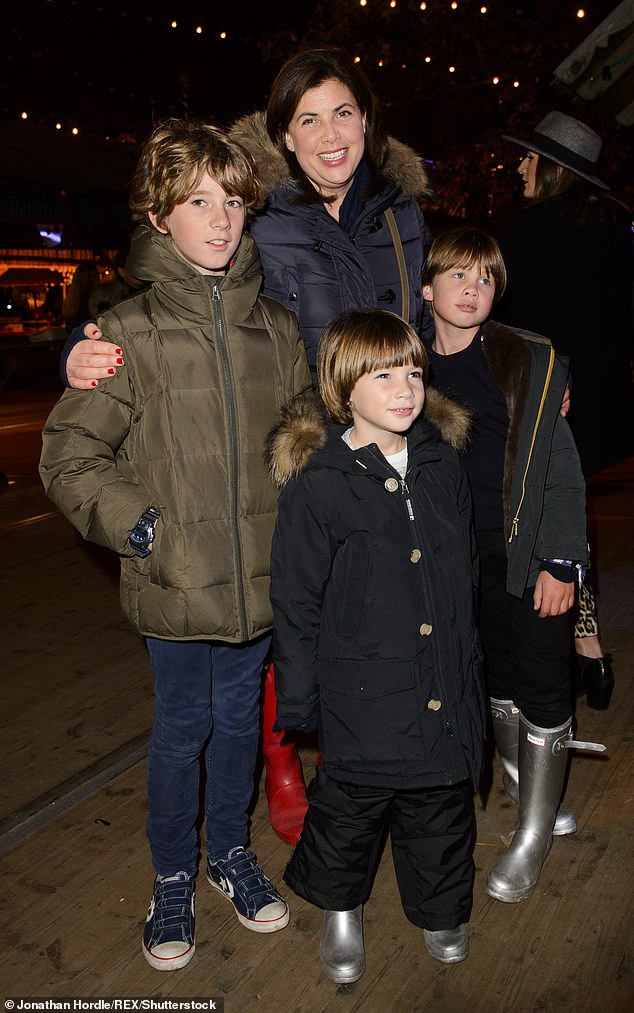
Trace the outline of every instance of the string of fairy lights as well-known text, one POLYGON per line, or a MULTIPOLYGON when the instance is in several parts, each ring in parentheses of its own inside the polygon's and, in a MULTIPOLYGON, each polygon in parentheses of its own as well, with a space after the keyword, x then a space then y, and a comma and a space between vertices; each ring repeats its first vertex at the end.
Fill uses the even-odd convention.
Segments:
MULTIPOLYGON (((165 28, 181 34, 193 35, 206 40, 213 39, 221 43, 239 41, 240 31, 232 32, 224 29, 219 31, 216 25, 212 27, 203 23, 187 22, 175 18, 166 20, 165 28)), ((457 12, 468 3, 468 0, 423 0, 417 5, 421 15, 431 16, 440 9, 457 12)), ((82 129, 77 123, 65 124, 61 118, 54 123, 54 130, 78 137, 82 129)), ((353 0, 362 8, 376 12, 377 9, 386 10, 386 0, 353 0)), ((441 59, 437 54, 420 53, 420 61, 425 65, 435 64, 437 68, 441 59)), ((471 8, 482 18, 490 18, 493 13, 491 7, 484 3, 478 8, 471 3, 471 8)), ((38 118, 33 112, 23 108, 17 113, 24 122, 38 118)), ((572 17, 582 21, 587 15, 586 9, 580 7, 570 12, 572 17)), ((387 9, 395 10, 406 3, 406 0, 387 0, 387 9)), ((502 75, 493 73, 488 82, 493 86, 499 86, 504 80, 502 75)), ((455 75, 460 69, 455 62, 446 64, 445 71, 448 75, 455 75)), ((518 90, 521 86, 521 81, 519 77, 512 79, 506 78, 506 83, 518 90)), ((386 65, 386 60, 380 57, 376 59, 375 66, 380 69, 386 65)), ((355 62, 369 64, 359 55, 355 55, 355 62)), ((400 69, 404 71, 408 69, 407 63, 401 62, 400 69)))

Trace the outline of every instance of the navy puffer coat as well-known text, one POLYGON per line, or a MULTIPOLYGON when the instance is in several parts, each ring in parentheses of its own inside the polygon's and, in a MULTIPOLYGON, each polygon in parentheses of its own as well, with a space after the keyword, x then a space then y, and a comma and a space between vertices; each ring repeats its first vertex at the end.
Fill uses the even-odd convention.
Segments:
POLYGON ((391 138, 384 172, 385 182, 380 192, 368 200, 348 234, 325 210, 321 203, 308 204, 301 200, 299 186, 290 177, 286 161, 267 136, 263 114, 254 114, 239 121, 231 130, 232 137, 246 147, 256 160, 259 175, 268 191, 267 205, 255 218, 250 231, 258 246, 264 274, 264 291, 290 308, 296 315, 310 366, 314 371, 318 344, 325 326, 336 316, 345 311, 379 308, 402 314, 403 300, 396 251, 385 215, 388 208, 392 210, 402 245, 409 285, 409 323, 420 333, 424 308, 421 292, 422 270, 432 239, 418 202, 429 195, 429 184, 423 162, 411 148, 391 138))

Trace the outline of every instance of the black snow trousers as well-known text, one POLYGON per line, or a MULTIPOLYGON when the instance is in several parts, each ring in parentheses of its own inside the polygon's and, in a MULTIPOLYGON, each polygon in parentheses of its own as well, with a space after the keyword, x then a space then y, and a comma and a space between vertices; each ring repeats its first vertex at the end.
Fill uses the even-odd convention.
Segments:
POLYGON ((300 839, 288 863, 284 879, 298 895, 324 910, 351 910, 367 901, 387 833, 391 836, 392 857, 404 912, 412 923, 427 930, 451 929, 469 921, 472 906, 474 873, 475 819, 472 784, 466 780, 455 785, 411 790, 360 786, 333 780, 319 768, 308 789, 309 807, 300 839))

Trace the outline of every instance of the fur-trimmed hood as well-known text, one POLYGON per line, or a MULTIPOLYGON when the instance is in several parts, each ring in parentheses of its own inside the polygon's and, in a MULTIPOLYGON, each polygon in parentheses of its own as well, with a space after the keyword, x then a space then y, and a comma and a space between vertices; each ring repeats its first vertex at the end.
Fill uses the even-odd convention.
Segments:
MULTIPOLYGON (((296 181, 292 178, 286 159, 270 139, 266 127, 265 113, 260 111, 245 116, 235 122, 228 132, 231 139, 246 148, 255 160, 258 175, 267 195, 282 185, 292 186, 296 181)), ((393 138, 388 136, 388 153, 383 172, 385 177, 398 185, 405 196, 419 201, 430 196, 431 190, 426 169, 422 160, 412 148, 393 138)))
MULTIPOLYGON (((278 487, 282 487, 307 468, 314 453, 326 445, 329 429, 333 424, 329 420, 325 407, 317 391, 309 390, 298 396, 282 409, 279 422, 269 435, 266 442, 266 455, 272 479, 278 487)), ((437 429, 441 439, 460 452, 465 452, 467 448, 471 423, 469 411, 431 387, 427 386, 423 417, 437 429)))

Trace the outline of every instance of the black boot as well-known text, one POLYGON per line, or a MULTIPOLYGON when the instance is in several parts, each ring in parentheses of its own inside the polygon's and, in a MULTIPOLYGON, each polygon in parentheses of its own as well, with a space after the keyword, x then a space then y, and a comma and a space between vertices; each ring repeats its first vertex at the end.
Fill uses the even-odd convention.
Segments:
POLYGON ((588 706, 593 709, 604 710, 608 708, 614 687, 614 677, 611 665, 612 658, 609 653, 600 658, 590 658, 577 653, 576 659, 578 668, 577 691, 578 697, 585 693, 588 706))

